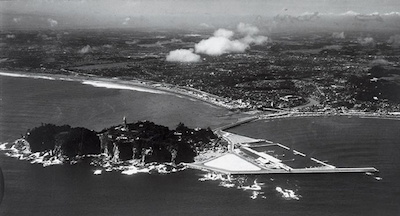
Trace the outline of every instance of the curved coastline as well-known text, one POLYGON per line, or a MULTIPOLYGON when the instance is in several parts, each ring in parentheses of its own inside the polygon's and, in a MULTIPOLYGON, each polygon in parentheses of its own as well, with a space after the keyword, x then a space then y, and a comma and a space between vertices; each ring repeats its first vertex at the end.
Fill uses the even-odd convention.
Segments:
POLYGON ((171 94, 180 97, 187 97, 190 99, 199 100, 218 107, 228 109, 233 109, 240 108, 242 104, 234 104, 226 99, 195 89, 185 87, 175 86, 170 84, 154 82, 155 81, 145 81, 132 79, 128 80, 123 80, 116 77, 112 78, 107 78, 84 74, 68 71, 71 75, 40 73, 30 73, 18 71, 8 71, 0 70, 0 76, 19 77, 23 78, 44 79, 51 80, 70 81, 79 82, 86 85, 91 85, 95 87, 98 87, 114 89, 138 91, 159 94, 171 94))
MULTIPOLYGON (((199 100, 211 105, 214 106, 226 109, 235 109, 242 108, 243 104, 237 104, 233 102, 215 95, 210 94, 199 90, 188 87, 173 86, 172 84, 160 83, 152 81, 137 80, 133 79, 127 80, 123 80, 116 77, 112 78, 105 78, 86 74, 82 74, 71 71, 64 70, 64 72, 68 72, 68 75, 62 74, 35 73, 15 71, 8 71, 0 70, 0 76, 18 77, 40 79, 54 80, 79 82, 85 85, 90 85, 96 87, 115 89, 137 91, 159 94, 170 94, 179 97, 186 97, 191 100, 199 100)), ((298 117, 312 117, 335 116, 356 116, 362 118, 376 118, 385 119, 400 120, 400 112, 384 113, 377 113, 357 111, 341 111, 343 112, 333 111, 301 112, 297 111, 283 111, 272 113, 268 112, 265 114, 257 112, 252 116, 248 117, 243 121, 250 122, 265 119, 272 119, 298 117), (247 118, 252 118, 253 120, 249 121, 247 118)))

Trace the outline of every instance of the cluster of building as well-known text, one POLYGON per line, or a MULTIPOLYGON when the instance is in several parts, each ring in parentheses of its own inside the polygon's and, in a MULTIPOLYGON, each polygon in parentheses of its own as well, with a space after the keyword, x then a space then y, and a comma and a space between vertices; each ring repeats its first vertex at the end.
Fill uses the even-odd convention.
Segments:
MULTIPOLYGON (((333 109, 384 110, 396 110, 400 102, 378 95, 363 98, 359 97, 367 88, 354 82, 354 77, 362 78, 375 83, 396 82, 390 79, 382 80, 368 75, 372 64, 384 64, 386 60, 376 61, 377 58, 391 59, 391 63, 399 60, 391 49, 363 46, 352 40, 334 40, 329 37, 277 36, 276 42, 272 41, 268 45, 255 47, 240 54, 226 54, 219 56, 204 56, 201 62, 191 63, 165 62, 165 56, 175 44, 169 43, 158 46, 138 46, 148 40, 145 33, 136 37, 133 43, 124 43, 133 39, 130 32, 113 33, 100 34, 96 31, 89 34, 82 32, 67 34, 60 32, 47 32, 45 38, 44 33, 22 33, 12 38, 3 38, 1 42, 7 44, 0 60, 0 68, 11 70, 25 70, 44 73, 65 73, 62 68, 84 74, 151 81, 170 84, 178 87, 181 92, 190 94, 200 99, 231 108, 250 109, 291 108, 306 104, 310 98, 316 99, 323 108, 328 107, 333 109), (24 38, 31 38, 31 43, 27 42, 24 38)), ((377 85, 384 90, 387 85, 377 85)), ((321 109, 316 106, 308 109, 321 109)))

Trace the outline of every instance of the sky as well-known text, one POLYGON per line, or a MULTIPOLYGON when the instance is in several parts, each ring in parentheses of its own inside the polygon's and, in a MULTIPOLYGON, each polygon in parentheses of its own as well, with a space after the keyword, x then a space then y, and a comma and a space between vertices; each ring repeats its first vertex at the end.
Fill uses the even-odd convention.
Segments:
POLYGON ((1 27, 19 28, 35 27, 58 28, 91 27, 135 27, 152 26, 179 27, 193 26, 216 27, 235 25, 240 21, 251 22, 266 22, 260 25, 273 26, 282 21, 282 17, 292 22, 298 18, 302 21, 307 20, 307 16, 316 13, 319 17, 323 16, 356 15, 378 16, 393 15, 400 11, 400 0, 0 0, 0 22, 1 27))

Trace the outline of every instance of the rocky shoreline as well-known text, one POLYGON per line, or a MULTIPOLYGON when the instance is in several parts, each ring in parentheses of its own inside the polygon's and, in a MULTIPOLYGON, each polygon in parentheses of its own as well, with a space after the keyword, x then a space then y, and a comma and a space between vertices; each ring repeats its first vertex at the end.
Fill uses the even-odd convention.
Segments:
POLYGON ((167 173, 181 170, 185 168, 181 163, 188 163, 193 162, 196 157, 205 152, 214 152, 218 149, 222 149, 221 144, 217 136, 209 129, 192 129, 187 127, 182 123, 178 125, 176 129, 171 130, 167 127, 147 121, 141 121, 134 123, 124 123, 120 125, 110 127, 98 132, 79 127, 75 128, 67 125, 59 126, 48 124, 44 124, 30 130, 21 138, 12 143, 0 144, 0 150, 6 151, 7 156, 14 157, 19 159, 41 164, 45 167, 58 164, 66 164, 89 163, 95 167, 99 167, 103 170, 110 171, 119 171, 127 173, 143 171, 152 172, 155 170, 160 173, 167 173))

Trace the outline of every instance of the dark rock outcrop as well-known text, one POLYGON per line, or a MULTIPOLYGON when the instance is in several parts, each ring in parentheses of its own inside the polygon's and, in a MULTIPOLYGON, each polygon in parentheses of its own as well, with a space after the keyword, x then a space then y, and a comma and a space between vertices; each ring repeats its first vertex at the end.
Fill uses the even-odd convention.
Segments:
POLYGON ((39 152, 49 150, 53 150, 55 154, 71 157, 86 155, 91 154, 97 154, 101 153, 100 141, 99 138, 95 132, 88 129, 79 127, 77 128, 73 128, 67 125, 62 126, 58 126, 50 124, 46 124, 39 127, 33 129, 26 134, 26 139, 29 143, 32 152, 39 152))
POLYGON ((60 133, 68 131, 72 128, 68 125, 58 126, 51 124, 42 124, 42 126, 38 127, 35 128, 27 132, 26 139, 30 144, 31 150, 33 152, 39 152, 49 150, 53 150, 55 146, 55 136, 60 133))
POLYGON ((119 158, 121 160, 139 159, 146 163, 153 162, 173 162, 177 163, 186 162, 193 162, 194 157, 197 155, 197 149, 201 149, 210 144, 212 140, 216 138, 215 134, 209 129, 191 129, 180 123, 175 130, 171 130, 167 127, 147 121, 142 121, 134 123, 125 124, 108 128, 98 133, 101 138, 101 145, 110 156, 119 158))
POLYGON ((68 125, 58 126, 50 124, 46 124, 33 129, 27 133, 26 139, 29 143, 32 152, 46 151, 51 150, 54 155, 70 158, 86 155, 104 153, 113 160, 122 161, 134 159, 139 159, 144 163, 157 162, 161 163, 166 162, 172 162, 176 163, 187 162, 193 162, 194 158, 197 154, 197 151, 207 147, 216 137, 210 129, 191 129, 180 123, 175 130, 171 130, 167 127, 147 121, 132 123, 128 125, 125 121, 124 124, 107 128, 99 132, 92 131, 88 129, 80 127, 74 128, 68 125))

